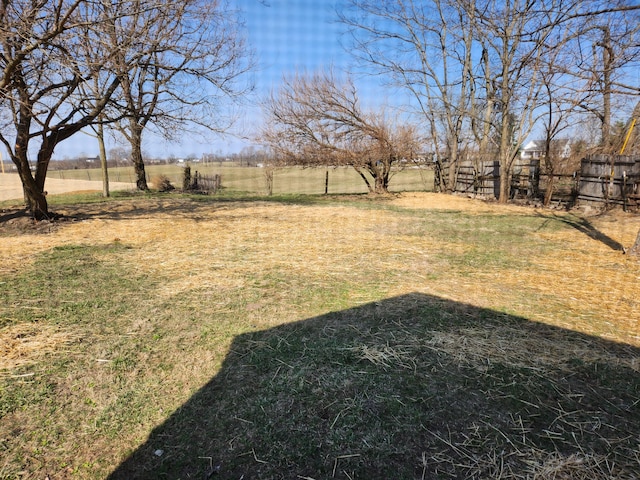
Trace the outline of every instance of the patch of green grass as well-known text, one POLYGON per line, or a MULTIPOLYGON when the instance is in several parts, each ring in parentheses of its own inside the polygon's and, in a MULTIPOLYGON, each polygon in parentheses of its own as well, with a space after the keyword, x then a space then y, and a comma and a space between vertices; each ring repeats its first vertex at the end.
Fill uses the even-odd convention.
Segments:
POLYGON ((106 434, 110 430, 115 438, 121 430, 121 425, 133 420, 134 406, 126 397, 128 388, 140 393, 140 385, 119 386, 118 371, 128 365, 141 362, 137 351, 132 352, 120 336, 131 328, 132 319, 145 314, 141 309, 148 288, 154 288, 155 281, 125 270, 116 259, 130 247, 117 243, 100 246, 78 245, 61 246, 39 256, 30 268, 13 277, 2 279, 4 287, 3 327, 21 326, 28 340, 32 340, 36 362, 26 363, 0 376, 0 438, 4 439, 4 457, 13 460, 8 464, 0 464, 0 478, 12 478, 20 471, 36 471, 38 462, 46 461, 52 450, 69 443, 78 434, 80 438, 90 431, 106 434), (56 347, 57 353, 38 353, 39 345, 46 344, 51 333, 62 336, 56 347), (108 426, 99 419, 105 415, 99 411, 115 408, 109 405, 121 405, 108 426), (83 421, 82 433, 75 428, 83 421), (124 348, 125 353, 115 353, 124 348))
POLYGON ((557 246, 539 238, 536 234, 541 231, 551 232, 568 228, 562 221, 562 217, 552 220, 536 215, 523 215, 515 216, 488 214, 480 215, 460 212, 438 211, 413 212, 420 220, 416 222, 408 222, 407 234, 418 236, 427 235, 432 238, 441 240, 444 247, 441 253, 447 261, 461 271, 473 272, 482 269, 514 269, 527 267, 531 258, 544 255, 544 252, 557 246), (464 248, 463 252, 449 252, 446 247, 452 243, 464 248), (527 251, 527 255, 522 254, 523 249, 527 251))
POLYGON ((116 318, 127 308, 127 295, 147 280, 134 277, 113 266, 113 258, 119 251, 126 250, 127 246, 117 242, 101 246, 71 245, 57 247, 37 259, 32 268, 20 275, 2 280, 6 289, 5 300, 13 315, 5 317, 1 326, 5 326, 11 323, 45 321, 50 324, 75 325, 79 323, 94 323, 116 318))

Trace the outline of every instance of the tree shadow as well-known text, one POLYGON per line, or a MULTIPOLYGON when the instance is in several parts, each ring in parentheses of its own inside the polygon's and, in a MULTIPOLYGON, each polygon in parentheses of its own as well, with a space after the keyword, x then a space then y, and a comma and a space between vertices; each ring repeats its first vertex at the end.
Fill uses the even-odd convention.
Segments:
MULTIPOLYGON (((559 216, 553 215, 553 219, 558 220, 567 225, 575 229, 593 239, 602 243, 613 250, 624 252, 625 250, 624 246, 620 243, 599 230, 590 222, 586 219, 576 217, 570 218, 566 216, 559 216)), ((541 214, 540 214, 544 218, 550 218, 541 214)))
POLYGON ((170 193, 149 194, 137 193, 120 196, 107 202, 85 203, 79 206, 68 205, 58 209, 71 212, 60 217, 64 220, 87 220, 95 218, 110 220, 132 220, 157 216, 163 214, 171 214, 199 221, 209 218, 198 213, 214 210, 251 208, 259 203, 263 203, 295 205, 309 205, 321 202, 322 198, 318 196, 300 195, 293 195, 280 197, 242 196, 227 197, 212 195, 194 195, 186 197, 176 196, 170 193))
POLYGON ((236 337, 220 371, 149 436, 148 440, 111 473, 109 479, 211 478, 242 479, 341 478, 531 478, 551 471, 555 478, 633 478, 640 473, 638 442, 640 435, 640 378, 637 348, 436 297, 414 293, 236 337))
POLYGON ((27 211, 23 208, 24 209, 14 209, 7 211, 2 211, 2 214, 0 214, 0 224, 6 223, 6 222, 20 218, 31 218, 27 211))

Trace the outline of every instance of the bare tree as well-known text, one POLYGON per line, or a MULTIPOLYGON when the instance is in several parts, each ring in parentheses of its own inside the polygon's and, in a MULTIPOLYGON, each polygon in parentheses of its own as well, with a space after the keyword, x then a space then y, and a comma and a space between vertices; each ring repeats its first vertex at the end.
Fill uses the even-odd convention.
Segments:
MULTIPOLYGON (((240 34, 240 23, 224 1, 187 0, 180 2, 137 1, 146 8, 137 8, 141 13, 135 20, 142 40, 131 46, 131 51, 119 50, 120 62, 127 65, 129 56, 137 56, 140 60, 130 69, 121 69, 121 87, 116 98, 117 104, 112 116, 120 119, 114 125, 131 146, 131 159, 134 165, 138 190, 146 190, 147 186, 142 149, 142 134, 150 125, 164 138, 175 138, 186 124, 194 124, 216 132, 224 131, 233 119, 220 108, 223 98, 229 99, 237 97, 246 91, 247 87, 239 83, 239 78, 251 67, 250 59, 240 34)), ((114 48, 121 44, 121 36, 129 24, 115 21, 110 32, 110 43, 114 48)))
POLYGON ((371 193, 387 193, 393 169, 403 159, 413 160, 419 152, 419 143, 415 128, 409 124, 394 124, 382 114, 362 111, 354 84, 349 80, 338 82, 332 73, 322 73, 309 76, 297 76, 284 82, 280 90, 265 103, 266 123, 261 139, 283 163, 307 166, 348 165, 356 169, 371 193))
MULTIPOLYGON (((577 107, 584 99, 584 92, 579 90, 576 86, 573 77, 564 73, 566 66, 570 64, 572 57, 571 49, 563 48, 557 48, 547 53, 545 63, 540 72, 542 86, 540 108, 543 113, 540 117, 543 135, 542 162, 541 166, 547 179, 543 203, 544 207, 550 204, 555 187, 556 175, 559 169, 566 167, 568 152, 570 145, 568 139, 560 140, 560 135, 569 131, 578 117, 577 107)), ((568 36, 570 30, 566 28, 564 36, 568 36)), ((561 42, 566 47, 570 42, 561 42)))
POLYGON ((561 66, 555 62, 556 52, 567 45, 588 45, 603 54, 583 54, 577 91, 583 92, 583 104, 592 108, 593 91, 599 91, 602 99, 603 136, 608 136, 611 112, 611 95, 617 91, 638 91, 624 82, 624 67, 636 55, 628 49, 638 41, 631 34, 638 27, 637 6, 623 0, 614 2, 573 0, 511 0, 504 2, 492 0, 400 0, 380 3, 369 0, 349 0, 347 10, 340 16, 355 39, 355 56, 378 73, 390 75, 395 84, 403 87, 413 95, 414 105, 423 117, 438 152, 455 161, 468 140, 470 128, 477 144, 473 149, 481 153, 493 151, 500 163, 500 201, 507 201, 510 195, 511 171, 521 145, 543 117, 546 93, 543 72, 550 69, 567 84, 573 62, 561 66), (598 42, 585 40, 587 32, 601 32, 598 42), (622 22, 615 29, 609 22, 622 22))
POLYGON ((352 52, 362 64, 379 74, 387 76, 391 84, 404 88, 414 100, 412 109, 426 126, 427 135, 433 146, 434 159, 440 165, 447 161, 449 166, 448 182, 443 178, 445 190, 452 191, 455 185, 455 174, 460 154, 468 141, 471 115, 470 110, 476 105, 473 68, 474 31, 468 15, 474 13, 446 0, 381 2, 368 0, 349 0, 349 8, 340 14, 341 21, 349 27, 355 48, 352 52))
POLYGON ((91 107, 75 98, 81 86, 99 73, 103 65, 109 65, 110 58, 103 58, 101 62, 85 63, 83 57, 75 55, 78 45, 96 42, 99 38, 94 27, 105 21, 105 13, 101 4, 79 0, 70 1, 38 2, 23 0, 5 0, 0 5, 0 66, 2 73, 0 80, 0 116, 2 123, 0 130, 0 140, 8 150, 23 184, 26 206, 36 218, 48 217, 49 213, 44 188, 49 162, 56 146, 94 121, 103 109, 119 85, 119 79, 113 75, 105 81, 105 89, 93 100, 91 107), (36 141, 36 160, 33 172, 29 159, 32 141, 36 141))
MULTIPOLYGON (((573 24, 574 35, 568 45, 573 56, 565 70, 565 74, 571 76, 582 99, 579 104, 580 109, 596 118, 600 125, 599 151, 606 153, 614 153, 620 147, 613 142, 611 131, 617 112, 624 111, 629 99, 640 94, 640 88, 634 75, 628 75, 640 68, 640 50, 638 41, 640 33, 640 5, 630 5, 625 1, 605 2, 606 9, 598 11, 589 11, 590 4, 585 6, 585 12, 573 24)), ((618 115, 618 119, 625 115, 618 115)))
POLYGON ((506 202, 510 197, 511 173, 521 145, 531 132, 540 114, 539 109, 544 85, 542 71, 549 53, 555 49, 562 40, 554 36, 555 28, 574 10, 573 0, 550 0, 546 1, 514 0, 502 3, 487 0, 480 2, 469 2, 466 7, 474 9, 479 39, 489 58, 490 72, 485 71, 486 82, 493 86, 496 110, 490 119, 491 137, 497 148, 500 165, 500 179, 499 202, 506 202))
POLYGON ((569 0, 511 0, 507 2, 455 0, 432 0, 428 1, 400 0, 378 8, 377 3, 364 0, 350 0, 351 9, 357 13, 342 17, 355 34, 358 56, 383 73, 391 72, 399 83, 413 93, 418 106, 438 143, 446 145, 446 155, 455 162, 469 130, 474 132, 480 153, 495 149, 500 163, 500 201, 509 199, 510 173, 521 144, 535 125, 537 101, 540 92, 539 71, 546 52, 553 48, 551 33, 570 5, 569 0), (438 123, 444 135, 436 135, 438 123))
POLYGON ((133 103, 118 102, 124 110, 109 109, 109 121, 125 118, 144 123, 170 115, 176 121, 197 119, 183 112, 199 110, 199 123, 206 124, 205 115, 215 115, 211 85, 219 92, 230 92, 237 72, 235 62, 239 48, 236 38, 228 36, 224 10, 218 2, 192 1, 179 3, 150 0, 123 0, 116 2, 104 0, 58 0, 54 1, 4 0, 0 4, 0 122, 0 140, 10 153, 23 183, 26 206, 36 218, 49 217, 44 185, 50 160, 56 146, 89 125, 96 123, 107 107, 113 106, 117 91, 144 92, 157 78, 157 104, 172 105, 161 112, 156 108, 148 108, 148 103, 154 104, 154 97, 132 95, 133 103), (33 172, 28 156, 35 151, 37 155, 33 172), (172 77, 170 89, 159 80, 172 77), (145 109, 133 110, 141 104, 145 104, 145 109), (152 76, 136 74, 142 71, 148 72, 152 76), (213 42, 212 32, 220 34, 213 42), (176 8, 184 13, 174 15, 176 8), (146 120, 140 112, 150 115, 146 120))

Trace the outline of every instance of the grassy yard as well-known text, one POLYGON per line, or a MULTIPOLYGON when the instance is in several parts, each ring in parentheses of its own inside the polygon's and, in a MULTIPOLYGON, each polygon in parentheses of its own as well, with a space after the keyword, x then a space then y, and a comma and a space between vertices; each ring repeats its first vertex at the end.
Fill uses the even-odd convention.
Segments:
MULTIPOLYGON (((283 167, 274 170, 273 194, 321 194, 325 192, 325 182, 327 171, 329 176, 328 188, 329 194, 367 193, 366 184, 352 167, 324 168, 283 167)), ((261 194, 266 193, 265 168, 232 166, 221 163, 199 164, 190 164, 192 175, 198 172, 203 175, 221 174, 223 188, 228 191, 261 194)), ((389 188, 392 192, 433 190, 433 171, 429 169, 407 168, 393 173, 389 188)), ((147 179, 152 184, 161 175, 167 176, 178 189, 182 187, 183 167, 176 165, 151 165, 146 167, 147 179)), ((100 169, 80 169, 78 170, 51 170, 48 174, 50 178, 72 179, 102 181, 100 169)), ((110 181, 135 183, 134 167, 128 166, 109 169, 110 181)))
POLYGON ((430 193, 406 193, 385 197, 284 195, 253 199, 230 196, 133 195, 104 200, 96 196, 50 198, 54 211, 66 214, 62 222, 33 224, 6 205, 0 221, 0 479, 241 479, 429 479, 470 478, 537 479, 631 479, 640 477, 640 334, 638 323, 640 263, 618 249, 632 243, 640 225, 640 217, 618 211, 596 216, 495 204, 430 193))

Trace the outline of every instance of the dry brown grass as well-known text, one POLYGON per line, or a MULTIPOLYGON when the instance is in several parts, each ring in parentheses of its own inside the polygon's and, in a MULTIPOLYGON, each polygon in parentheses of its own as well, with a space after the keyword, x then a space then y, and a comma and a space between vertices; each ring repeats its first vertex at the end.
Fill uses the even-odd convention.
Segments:
MULTIPOLYGON (((0 246, 0 276, 8 277, 28 270, 41 255, 63 245, 127 246, 117 252, 118 264, 134 273, 158 280, 143 311, 123 314, 113 332, 100 333, 112 341, 102 351, 92 345, 86 347, 92 372, 59 380, 78 398, 89 398, 105 409, 115 401, 107 386, 122 375, 133 383, 152 354, 135 351, 137 366, 123 375, 115 370, 113 358, 129 339, 143 343, 153 336, 158 325, 168 331, 166 342, 183 343, 186 347, 167 351, 163 362, 174 366, 169 374, 148 381, 157 383, 158 410, 122 436, 118 445, 100 439, 101 454, 94 453, 91 426, 86 426, 76 453, 78 458, 118 462, 126 450, 143 442, 150 429, 219 371, 237 332, 233 328, 212 346, 195 346, 204 331, 189 324, 190 299, 208 300, 202 307, 211 319, 234 317, 247 329, 262 331, 326 313, 416 292, 470 306, 483 308, 566 329, 567 339, 561 334, 545 339, 523 336, 520 328, 508 326, 481 328, 476 325, 442 331, 407 332, 405 341, 392 343, 381 337, 379 342, 352 345, 345 351, 362 362, 387 370, 413 370, 418 361, 414 353, 423 349, 447 356, 462 369, 471 369, 482 377, 493 363, 542 375, 549 371, 571 371, 570 361, 600 362, 640 371, 639 358, 591 348, 568 338, 572 331, 640 347, 639 324, 640 262, 561 222, 580 218, 561 213, 436 194, 402 194, 374 205, 368 200, 351 203, 290 204, 269 202, 201 202, 171 197, 140 198, 101 204, 59 207, 68 220, 43 228, 4 232, 0 246), (452 260, 473 253, 474 239, 435 236, 420 222, 434 212, 459 212, 467 218, 539 217, 539 227, 529 233, 538 250, 514 246, 514 255, 523 260, 516 268, 454 265, 452 260), (328 293, 325 304, 297 293, 305 290, 328 293), (337 285, 363 285, 343 293, 333 292, 337 285), (185 294, 185 305, 174 305, 185 294), (546 229, 546 222, 557 225, 546 229)), ((63 356, 69 345, 87 333, 59 325, 12 322, 0 329, 0 368, 7 377, 23 366, 41 364, 53 356, 63 356)), ((510 478, 580 479, 600 471, 598 478, 607 478, 606 459, 590 454, 549 454, 525 442, 518 447, 531 466, 525 476, 509 471, 510 478)), ((607 215, 584 217, 595 230, 623 245, 631 245, 640 226, 640 216, 611 211, 607 215)), ((465 442, 476 446, 484 440, 471 436, 462 442, 439 436, 443 451, 423 458, 429 464, 448 461, 447 451, 465 452, 465 442)), ((501 459, 482 458, 467 471, 499 471, 501 459)), ((385 312, 400 319, 409 305, 397 305, 397 312, 385 312)), ((465 307, 442 313, 465 318, 465 307)), ((112 253, 93 252, 108 263, 112 253)), ((11 421, 28 421, 18 414, 11 421)), ((283 364, 277 375, 290 369, 283 364)))
POLYGON ((73 334, 49 325, 39 325, 31 323, 21 323, 4 328, 0 332, 0 374, 12 371, 17 367, 38 361, 48 354, 55 352, 60 353, 64 346, 72 342, 76 339, 73 334))
MULTIPOLYGON (((422 292, 483 307, 495 308, 542 322, 639 346, 640 267, 637 259, 622 254, 574 229, 537 232, 536 236, 566 247, 548 251, 544 256, 532 258, 527 270, 481 270, 462 276, 454 271, 436 278, 429 274, 442 273, 439 252, 464 252, 469 246, 459 240, 446 243, 429 236, 406 236, 390 245, 382 241, 386 235, 397 235, 404 228, 394 211, 367 210, 346 206, 305 206, 255 202, 241 206, 224 204, 195 204, 187 200, 140 200, 62 208, 58 211, 70 219, 46 230, 4 237, 0 245, 0 275, 11 274, 28 267, 38 255, 58 245, 78 244, 101 245, 119 242, 133 247, 126 256, 132 268, 164 280, 158 293, 168 297, 194 288, 232 290, 241 288, 247 277, 271 269, 284 269, 292 275, 313 276, 317 285, 330 287, 336 277, 366 275, 370 269, 400 273, 381 280, 392 295, 422 292), (514 291, 526 291, 550 300, 527 303, 513 295, 514 291)), ((461 211, 471 215, 532 215, 532 208, 492 203, 461 197, 429 193, 409 193, 397 196, 387 203, 393 206, 415 210, 461 211)), ((589 219, 598 230, 625 245, 632 244, 640 224, 640 218, 636 215, 615 211, 589 219)), ((542 215, 557 216, 556 212, 542 211, 542 215)), ((2 332, 9 339, 14 333, 2 332)))

